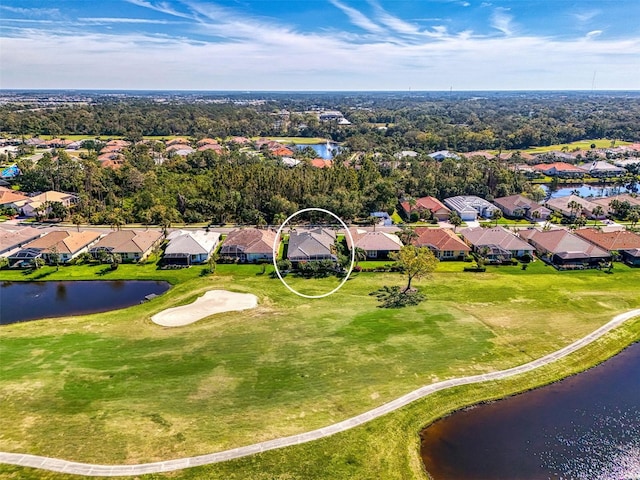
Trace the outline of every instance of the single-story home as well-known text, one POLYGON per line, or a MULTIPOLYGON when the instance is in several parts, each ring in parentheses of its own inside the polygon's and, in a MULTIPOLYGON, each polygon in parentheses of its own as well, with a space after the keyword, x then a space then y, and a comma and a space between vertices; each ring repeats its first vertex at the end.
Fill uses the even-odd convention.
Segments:
POLYGON ((470 253, 471 248, 452 231, 449 229, 437 228, 419 227, 414 230, 417 236, 411 243, 419 247, 427 247, 431 249, 438 260, 462 260, 470 253))
POLYGON ((288 245, 287 258, 294 263, 305 261, 313 261, 328 260, 337 261, 337 257, 334 251, 334 245, 336 238, 335 232, 331 230, 322 228, 317 228, 310 230, 302 230, 298 231, 294 230, 290 232, 288 245))
POLYGON ((2 228, 0 231, 0 256, 8 257, 20 250, 24 245, 38 238, 45 233, 41 230, 30 227, 25 227, 11 226, 8 228, 2 228))
POLYGON ((273 261, 273 246, 276 239, 276 232, 268 229, 246 228, 241 228, 233 231, 229 233, 223 242, 219 254, 221 257, 230 258, 237 258, 239 262, 273 261))
POLYGON ((21 267, 23 263, 30 264, 37 258, 41 258, 47 263, 55 263, 55 257, 56 253, 60 264, 68 263, 83 253, 88 251, 90 247, 98 241, 102 234, 98 232, 88 231, 78 232, 74 231, 59 230, 52 231, 24 245, 22 249, 8 257, 11 263, 18 263, 21 267))
POLYGON ((466 243, 471 246, 474 252, 479 253, 484 253, 489 260, 496 261, 503 261, 515 257, 521 257, 527 254, 533 257, 534 248, 526 242, 501 226, 496 226, 491 228, 477 227, 471 227, 462 229, 459 233, 466 243))
POLYGON ((163 256, 163 263, 174 265, 184 265, 201 264, 207 262, 215 250, 219 242, 220 234, 216 232, 209 232, 202 230, 189 231, 183 230, 176 230, 167 236, 168 243, 163 256))
POLYGON ((21 193, 5 187, 0 187, 0 207, 6 207, 13 208, 17 210, 29 201, 30 197, 21 193))
POLYGON ((615 177, 624 175, 627 171, 626 169, 615 165, 603 160, 599 160, 584 164, 579 168, 582 168, 585 172, 594 177, 615 177))
POLYGON ((60 202, 64 207, 69 208, 77 202, 78 197, 74 194, 51 190, 40 194, 32 196, 21 206, 21 212, 24 216, 31 217, 36 217, 38 213, 38 209, 48 202, 60 202))
POLYGON ((435 218, 440 221, 444 221, 448 220, 451 210, 436 198, 431 196, 425 196, 427 197, 422 197, 415 200, 415 204, 406 200, 401 202, 401 207, 408 218, 410 216, 411 212, 418 211, 418 212, 429 211, 432 218, 435 218))
POLYGON ((526 218, 530 220, 539 220, 546 221, 551 213, 551 210, 543 206, 532 200, 521 195, 511 195, 504 197, 496 198, 493 203, 499 208, 501 209, 505 216, 515 218, 526 218))
POLYGON ((444 199, 444 204, 452 210, 456 211, 463 221, 475 221, 480 216, 486 218, 491 218, 493 214, 499 208, 485 200, 476 196, 456 196, 444 199))
POLYGON ((602 261, 611 261, 611 255, 605 250, 564 229, 547 230, 533 229, 528 229, 520 232, 520 236, 525 239, 535 248, 537 253, 540 258, 558 267, 581 268, 592 268, 598 266, 602 261))
POLYGON ((551 199, 546 202, 547 207, 552 210, 562 214, 563 216, 570 217, 581 214, 588 218, 595 219, 601 219, 606 218, 608 208, 573 194, 568 196, 551 199), (600 208, 603 212, 597 215, 593 213, 596 208, 600 208), (572 210, 571 206, 574 202, 581 207, 572 210))
POLYGON ((459 160, 460 156, 447 150, 440 150, 442 151, 438 151, 428 154, 428 156, 435 160, 440 161, 442 161, 446 159, 452 159, 459 160))
POLYGON ((154 249, 159 246, 163 239, 162 233, 154 230, 122 230, 112 232, 101 238, 88 252, 96 259, 100 258, 101 252, 105 252, 111 254, 119 254, 123 262, 130 261, 141 261, 147 258, 154 249))
POLYGON ((592 228, 576 229, 575 234, 595 245, 609 252, 617 251, 625 262, 635 266, 640 266, 640 257, 637 252, 640 252, 640 235, 627 230, 603 231, 592 228))
POLYGON ((565 178, 579 178, 584 177, 586 172, 582 169, 574 165, 564 162, 556 162, 554 163, 546 163, 534 165, 533 169, 548 176, 555 176, 565 178))
POLYGON ((346 235, 347 246, 350 250, 355 247, 364 250, 368 259, 387 259, 390 252, 397 252, 402 248, 403 244, 397 235, 379 231, 369 231, 361 229, 350 229, 351 236, 353 237, 353 245, 350 236, 346 235))

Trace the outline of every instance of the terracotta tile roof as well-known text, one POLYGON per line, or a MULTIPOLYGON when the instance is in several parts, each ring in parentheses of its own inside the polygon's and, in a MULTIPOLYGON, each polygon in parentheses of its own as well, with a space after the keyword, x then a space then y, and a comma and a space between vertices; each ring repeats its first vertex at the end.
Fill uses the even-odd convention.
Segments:
POLYGON ((222 146, 218 144, 203 144, 196 149, 199 151, 212 150, 218 153, 220 153, 224 150, 222 146))
POLYGON ((98 241, 91 249, 105 248, 111 250, 115 253, 145 253, 162 238, 162 232, 151 230, 140 231, 136 230, 122 230, 120 231, 111 232, 98 241))
POLYGON ((330 160, 326 160, 321 158, 315 158, 310 161, 310 163, 313 167, 320 168, 331 168, 333 164, 334 163, 330 160))
POLYGON ((277 156, 289 156, 293 155, 294 152, 288 148, 281 146, 276 147, 278 148, 270 148, 271 153, 277 156))
POLYGON ((580 258, 581 256, 596 257, 596 258, 609 256, 608 252, 576 235, 575 235, 564 229, 560 229, 544 231, 536 229, 529 229, 520 231, 521 237, 527 239, 538 250, 542 249, 565 258, 580 258))
POLYGON ((24 248, 35 248, 50 253, 55 246, 59 254, 65 253, 73 254, 99 238, 101 234, 98 232, 88 231, 78 232, 61 230, 59 231, 53 231, 25 245, 24 248))
POLYGON ((436 198, 431 196, 427 196, 416 199, 414 208, 412 207, 408 201, 402 202, 401 205, 407 214, 411 212, 409 211, 422 209, 429 210, 432 212, 436 212, 443 209, 447 211, 451 210, 447 207, 440 201, 436 198))
POLYGON ((225 239, 220 250, 221 255, 234 255, 238 252, 249 254, 271 253, 276 236, 276 232, 272 230, 266 230, 254 228, 245 228, 232 231, 225 239))
POLYGON ((414 230, 418 236, 412 243, 417 246, 422 247, 428 247, 433 248, 439 251, 463 251, 468 252, 472 249, 453 232, 449 229, 437 228, 419 227, 414 230))
MULTIPOLYGON (((368 231, 354 228, 350 230, 356 248, 361 248, 366 251, 399 251, 403 245, 397 235, 378 231, 368 231)), ((346 238, 348 249, 352 248, 351 242, 349 237, 347 234, 346 238)))
POLYGON ((0 190, 0 205, 4 205, 20 201, 27 201, 31 198, 27 196, 9 189, 0 190))
POLYGON ((184 145, 189 145, 189 141, 187 139, 178 137, 178 138, 173 139, 166 142, 166 145, 169 146, 181 144, 184 145))
POLYGON ((203 138, 197 142, 197 146, 208 145, 206 144, 214 145, 218 144, 218 141, 214 139, 210 138, 203 138))
POLYGON ((608 251, 615 250, 628 250, 640 248, 640 235, 626 230, 607 232, 600 231, 592 228, 583 228, 575 231, 575 234, 597 246, 608 251))
POLYGON ((535 170, 544 172, 553 169, 560 172, 569 172, 584 173, 584 171, 578 167, 564 162, 554 162, 556 163, 543 164, 539 164, 532 166, 535 170))
POLYGON ((166 150, 167 152, 176 151, 187 151, 191 152, 195 151, 190 145, 186 144, 179 143, 175 143, 167 147, 166 150))

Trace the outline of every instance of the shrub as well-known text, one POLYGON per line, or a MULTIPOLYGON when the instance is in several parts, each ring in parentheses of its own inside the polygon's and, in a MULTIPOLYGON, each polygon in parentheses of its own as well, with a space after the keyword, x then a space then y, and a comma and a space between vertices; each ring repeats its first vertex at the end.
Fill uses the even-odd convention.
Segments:
POLYGON ((416 290, 405 290, 398 286, 389 287, 385 286, 380 289, 369 294, 369 295, 376 296, 380 303, 379 308, 403 308, 403 307, 416 305, 427 299, 425 296, 416 290))
POLYGON ((464 272, 484 272, 486 271, 486 267, 484 266, 471 266, 469 267, 464 267, 464 272))

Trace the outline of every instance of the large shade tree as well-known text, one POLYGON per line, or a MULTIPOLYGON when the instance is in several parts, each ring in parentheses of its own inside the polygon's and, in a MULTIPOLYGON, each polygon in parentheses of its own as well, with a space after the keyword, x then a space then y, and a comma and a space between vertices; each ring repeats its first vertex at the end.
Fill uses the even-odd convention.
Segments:
POLYGON ((426 247, 417 247, 413 245, 406 245, 396 253, 390 255, 403 270, 407 278, 407 285, 403 291, 406 293, 411 290, 411 284, 413 279, 418 279, 423 277, 434 271, 437 267, 438 261, 431 250, 426 247))

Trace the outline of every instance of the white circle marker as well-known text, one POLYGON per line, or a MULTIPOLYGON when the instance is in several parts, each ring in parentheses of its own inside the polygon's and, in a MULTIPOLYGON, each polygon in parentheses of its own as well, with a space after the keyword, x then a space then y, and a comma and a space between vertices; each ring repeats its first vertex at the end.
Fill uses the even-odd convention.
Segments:
POLYGON ((326 297, 338 291, 349 278, 354 266, 355 260, 355 248, 353 238, 347 226, 342 219, 332 212, 325 209, 312 207, 299 210, 288 217, 278 229, 272 248, 273 256, 273 263, 277 276, 286 288, 298 296, 310 299, 317 299, 326 297), (330 292, 320 295, 307 295, 299 292, 294 289, 285 282, 277 266, 277 245, 278 247, 281 233, 284 227, 290 220, 298 215, 310 211, 318 211, 333 216, 343 226, 353 248, 351 250, 351 261, 349 269, 346 275, 339 285, 330 292))

